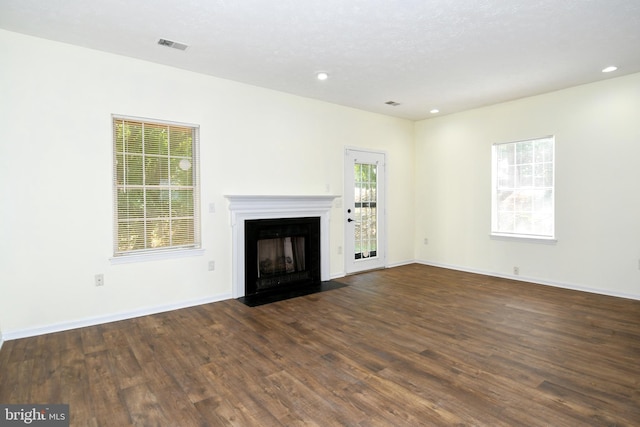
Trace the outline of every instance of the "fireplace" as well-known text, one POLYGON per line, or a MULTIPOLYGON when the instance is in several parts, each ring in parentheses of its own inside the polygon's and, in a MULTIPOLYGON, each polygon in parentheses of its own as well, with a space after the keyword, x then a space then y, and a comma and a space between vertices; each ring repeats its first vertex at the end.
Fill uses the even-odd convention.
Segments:
POLYGON ((290 290, 311 284, 321 283, 320 264, 320 217, 315 217, 263 219, 245 221, 245 296, 249 296, 264 293, 280 292, 290 290))
MULTIPOLYGON (((253 264, 255 269, 258 262, 257 253, 253 261, 246 263, 245 258, 246 253, 245 224, 257 220, 272 220, 310 218, 317 218, 319 225, 318 239, 319 263, 318 272, 312 274, 319 274, 321 281, 330 281, 330 276, 329 227, 332 204, 336 196, 330 195, 297 195, 289 196, 267 195, 226 195, 229 202, 230 217, 232 230, 232 259, 233 263, 232 280, 232 298, 245 297, 247 268, 245 264, 253 264)), ((309 269, 309 258, 305 257, 305 269, 309 269)), ((305 245, 311 245, 309 238, 305 235, 305 245)))

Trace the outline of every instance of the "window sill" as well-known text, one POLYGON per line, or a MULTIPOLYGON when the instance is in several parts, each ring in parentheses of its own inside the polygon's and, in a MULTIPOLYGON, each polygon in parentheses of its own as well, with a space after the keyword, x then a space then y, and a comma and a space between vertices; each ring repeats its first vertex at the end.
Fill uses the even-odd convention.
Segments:
POLYGON ((511 241, 526 242, 542 244, 547 244, 552 245, 557 243, 557 239, 553 237, 545 238, 547 237, 532 236, 517 234, 510 234, 490 233, 490 239, 494 240, 511 241))
POLYGON ((204 255, 205 249, 178 249, 176 250, 169 250, 163 251, 142 253, 123 255, 109 258, 110 263, 113 265, 142 262, 191 257, 200 256, 204 255))

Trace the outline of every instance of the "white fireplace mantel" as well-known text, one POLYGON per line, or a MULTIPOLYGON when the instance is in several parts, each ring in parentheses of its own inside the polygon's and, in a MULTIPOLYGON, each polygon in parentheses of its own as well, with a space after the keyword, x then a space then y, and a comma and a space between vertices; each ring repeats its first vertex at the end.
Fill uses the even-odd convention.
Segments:
POLYGON ((245 296, 245 267, 244 263, 245 247, 244 223, 246 220, 284 218, 309 217, 320 217, 320 234, 321 280, 326 281, 330 279, 330 264, 329 227, 330 213, 333 201, 338 196, 332 195, 301 195, 297 196, 275 195, 225 195, 229 202, 229 209, 231 213, 233 263, 232 284, 232 294, 234 298, 245 296))

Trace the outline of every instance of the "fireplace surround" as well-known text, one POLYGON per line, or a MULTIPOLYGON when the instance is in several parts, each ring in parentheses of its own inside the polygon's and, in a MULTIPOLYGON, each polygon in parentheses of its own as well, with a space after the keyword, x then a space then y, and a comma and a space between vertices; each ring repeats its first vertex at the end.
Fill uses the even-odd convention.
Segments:
POLYGON ((330 213, 333 201, 338 196, 330 195, 306 196, 246 195, 227 195, 231 215, 232 239, 232 294, 234 298, 244 297, 246 292, 245 287, 246 282, 245 247, 246 243, 245 232, 245 225, 246 221, 303 218, 317 218, 319 225, 319 251, 320 255, 319 270, 319 277, 321 281, 330 281, 330 270, 329 233, 330 213))

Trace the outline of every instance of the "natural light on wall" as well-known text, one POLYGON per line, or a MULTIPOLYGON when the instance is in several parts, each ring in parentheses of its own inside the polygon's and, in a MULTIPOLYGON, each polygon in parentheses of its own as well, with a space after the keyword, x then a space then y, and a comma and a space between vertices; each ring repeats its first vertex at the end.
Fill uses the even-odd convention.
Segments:
POLYGON ((540 138, 513 142, 493 144, 492 149, 492 235, 551 240, 555 239, 554 210, 554 151, 555 139, 552 135, 540 138))

